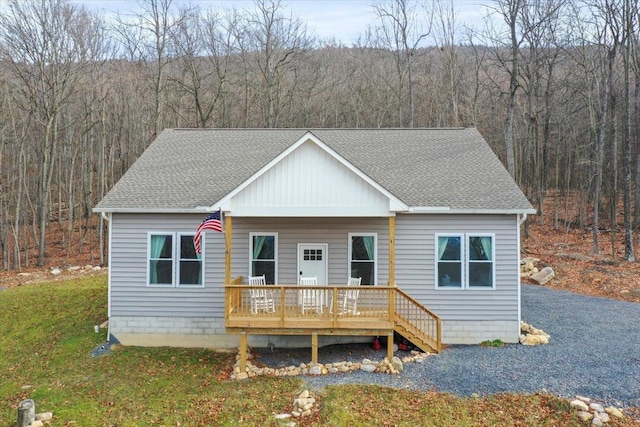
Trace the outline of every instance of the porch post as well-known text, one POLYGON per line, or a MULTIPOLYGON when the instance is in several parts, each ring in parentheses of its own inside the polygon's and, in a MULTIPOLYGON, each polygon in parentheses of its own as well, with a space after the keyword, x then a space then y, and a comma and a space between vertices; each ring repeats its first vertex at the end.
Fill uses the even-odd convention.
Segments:
POLYGON ((318 358, 318 336, 317 332, 313 332, 312 335, 312 363, 317 364, 318 358))
POLYGON ((240 335, 240 373, 244 373, 246 371, 247 353, 247 336, 246 332, 241 332, 240 335))
POLYGON ((395 286, 395 216, 389 216, 389 231, 388 229, 389 236, 389 255, 388 278, 388 286, 395 286))
POLYGON ((231 260, 232 238, 232 217, 225 215, 225 285, 229 285, 231 282, 231 260))
POLYGON ((394 341, 394 333, 393 331, 389 333, 388 332, 387 347, 387 357, 389 361, 391 361, 393 357, 394 351, 393 353, 394 341))

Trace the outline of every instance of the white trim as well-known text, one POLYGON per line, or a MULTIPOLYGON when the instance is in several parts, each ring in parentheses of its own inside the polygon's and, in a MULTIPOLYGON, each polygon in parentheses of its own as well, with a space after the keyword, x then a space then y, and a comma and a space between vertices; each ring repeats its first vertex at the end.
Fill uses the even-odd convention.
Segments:
POLYGON ((519 323, 522 319, 521 308, 521 273, 520 269, 521 261, 521 246, 520 226, 526 218, 526 214, 524 214, 522 219, 516 221, 517 250, 517 291, 518 309, 517 307, 518 315, 518 329, 519 327, 519 323))
MULTIPOLYGON (((103 213, 102 215, 108 223, 108 253, 107 257, 108 267, 108 318, 112 317, 111 316, 111 308, 112 276, 111 262, 112 258, 112 213, 103 213)), ((108 329, 107 337, 109 337, 109 331, 108 329)))
POLYGON ((459 233, 452 232, 448 233, 435 233, 434 248, 434 285, 435 289, 438 289, 454 291, 460 291, 465 289, 465 274, 466 276, 465 267, 465 246, 466 242, 464 233, 459 233), (440 286, 438 278, 438 265, 440 261, 438 260, 439 244, 438 242, 440 237, 458 237, 460 240, 460 280, 460 286, 452 287, 454 286, 440 286))
POLYGON ((451 208, 446 206, 411 206, 413 207, 409 207, 408 213, 446 213, 450 212, 451 208))
POLYGON ((323 246, 323 256, 325 268, 325 278, 326 282, 325 285, 329 285, 329 270, 328 243, 322 243, 304 242, 302 243, 298 242, 296 249, 296 257, 297 261, 296 268, 296 284, 299 284, 301 266, 300 265, 300 246, 323 246))
POLYGON ((369 217, 383 217, 394 216, 395 213, 379 207, 373 207, 351 206, 347 207, 343 206, 269 206, 259 207, 259 213, 255 206, 243 206, 239 207, 231 207, 229 212, 224 215, 236 217, 356 217, 360 218, 369 217))
POLYGON ((496 262, 495 258, 496 244, 495 233, 466 233, 466 246, 465 244, 466 252, 465 260, 466 272, 466 289, 475 290, 492 290, 496 288, 496 262), (481 263, 488 263, 488 261, 474 261, 470 260, 470 244, 469 242, 471 237, 490 237, 492 246, 491 261, 492 269, 491 273, 492 277, 492 286, 471 286, 469 280, 470 262, 481 263))
POLYGON ((231 199, 259 178, 303 144, 308 141, 312 142, 322 149, 344 166, 389 199, 390 203, 390 208, 396 206, 396 210, 407 211, 409 206, 403 202, 353 165, 324 143, 311 132, 306 132, 302 137, 267 164, 221 199, 211 206, 220 206, 223 210, 227 210, 231 211, 231 199))
POLYGON ((175 261, 176 232, 156 231, 147 231, 146 270, 146 286, 156 288, 166 288, 175 287, 175 268, 176 270, 175 261), (172 236, 171 255, 172 268, 171 277, 171 284, 150 284, 150 263, 151 259, 150 255, 151 243, 151 237, 155 235, 160 236, 172 236))
POLYGON ((131 208, 93 208, 91 212, 98 213, 208 213, 212 211, 218 209, 212 209, 212 207, 206 206, 208 207, 184 208, 137 208, 139 207, 131 208))
MULTIPOLYGON (((365 237, 372 236, 374 237, 374 257, 373 261, 374 265, 374 276, 372 285, 374 286, 377 285, 378 273, 378 233, 354 232, 352 233, 348 233, 348 242, 347 265, 347 270, 348 276, 345 280, 351 277, 352 250, 352 238, 355 236, 361 236, 365 237)), ((360 262, 357 259, 356 262, 360 262)))
POLYGON ((463 208, 451 208, 449 213, 456 214, 525 214, 535 214, 538 212, 534 209, 485 209, 463 208))
POLYGON ((250 232, 249 235, 249 264, 248 268, 249 276, 255 276, 254 272, 252 271, 253 255, 253 236, 274 236, 274 284, 278 284, 278 232, 250 232))
MULTIPOLYGON (((206 243, 206 232, 201 233, 201 257, 199 261, 201 266, 200 275, 200 284, 180 284, 180 265, 182 260, 181 255, 181 236, 189 236, 193 238, 195 236, 195 232, 176 232, 177 238, 175 243, 176 247, 175 249, 176 259, 176 266, 175 285, 179 288, 205 288, 204 277, 205 265, 206 243)), ((189 262, 194 260, 184 259, 189 262)))

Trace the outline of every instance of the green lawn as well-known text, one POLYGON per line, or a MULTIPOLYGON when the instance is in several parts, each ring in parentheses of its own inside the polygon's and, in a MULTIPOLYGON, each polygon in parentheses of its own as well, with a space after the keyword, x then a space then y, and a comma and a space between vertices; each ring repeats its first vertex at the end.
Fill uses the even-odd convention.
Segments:
MULTIPOLYGON (((181 426, 215 425, 220 426, 273 426, 273 414, 290 411, 293 398, 305 388, 303 378, 257 378, 240 382, 228 382, 224 374, 232 367, 234 355, 199 349, 117 347, 104 357, 92 358, 90 352, 104 340, 105 333, 95 334, 92 326, 106 320, 106 277, 100 276, 61 282, 28 285, 0 292, 0 426, 15 425, 18 403, 25 398, 35 399, 37 412, 52 411, 54 415, 53 426, 144 426, 148 425, 181 426)), ((320 411, 299 425, 355 426, 386 425, 410 426, 425 425, 491 426, 496 425, 522 425, 577 426, 581 425, 569 411, 566 402, 546 395, 501 395, 483 399, 460 399, 447 394, 410 392, 371 386, 335 386, 319 392, 320 411)))

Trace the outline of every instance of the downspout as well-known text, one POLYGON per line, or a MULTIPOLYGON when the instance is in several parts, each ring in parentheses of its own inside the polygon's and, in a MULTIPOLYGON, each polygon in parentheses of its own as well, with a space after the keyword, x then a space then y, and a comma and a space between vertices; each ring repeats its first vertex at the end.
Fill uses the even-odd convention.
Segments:
POLYGON ((521 225, 526 221, 528 214, 524 213, 519 221, 518 225, 520 226, 521 225))

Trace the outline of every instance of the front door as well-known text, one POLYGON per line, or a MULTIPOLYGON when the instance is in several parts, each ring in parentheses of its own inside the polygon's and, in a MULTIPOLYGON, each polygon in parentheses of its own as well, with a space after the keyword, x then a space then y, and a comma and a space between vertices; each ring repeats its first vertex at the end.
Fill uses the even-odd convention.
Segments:
POLYGON ((328 244, 298 244, 298 277, 317 277, 317 283, 320 285, 327 285, 327 274, 328 244))

